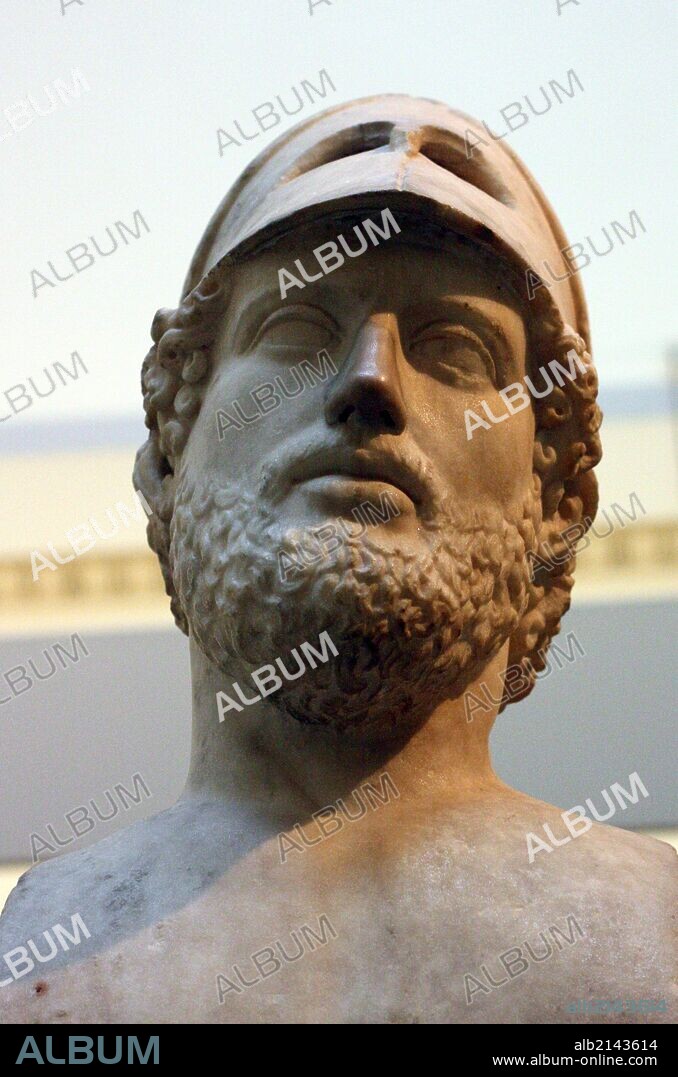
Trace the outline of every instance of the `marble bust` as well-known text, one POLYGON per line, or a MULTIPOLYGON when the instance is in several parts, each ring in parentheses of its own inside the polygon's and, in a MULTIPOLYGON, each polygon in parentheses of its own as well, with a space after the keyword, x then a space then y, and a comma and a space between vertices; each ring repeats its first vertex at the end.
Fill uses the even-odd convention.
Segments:
POLYGON ((570 602, 576 556, 568 538, 596 515, 600 416, 582 283, 567 259, 567 240, 542 191, 505 141, 488 143, 478 122, 437 102, 387 94, 331 108, 284 133, 251 163, 214 213, 194 256, 178 308, 157 311, 142 375, 148 439, 137 455, 134 483, 150 505, 149 542, 158 557, 176 622, 189 638, 193 697, 193 749, 186 789, 176 806, 87 847, 39 865, 22 877, 0 918, 0 1012, 4 1021, 277 1023, 656 1022, 670 1020, 675 997, 671 911, 676 905, 675 853, 666 843, 569 816, 570 838, 542 856, 528 857, 528 834, 563 831, 563 811, 508 788, 492 771, 488 742, 498 712, 529 693, 570 602), (575 1000, 665 999, 662 1009, 581 1014, 575 1000), (51 954, 49 929, 75 921, 88 930, 51 954), (484 688, 494 705, 468 710, 484 688))

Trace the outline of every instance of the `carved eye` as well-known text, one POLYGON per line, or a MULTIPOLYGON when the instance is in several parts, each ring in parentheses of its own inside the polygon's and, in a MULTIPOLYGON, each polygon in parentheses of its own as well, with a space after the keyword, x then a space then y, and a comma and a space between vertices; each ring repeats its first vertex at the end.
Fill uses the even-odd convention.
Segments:
POLYGON ((339 332, 336 322, 321 310, 315 307, 297 305, 278 309, 268 316, 256 334, 252 347, 260 346, 277 350, 284 349, 309 350, 325 347, 338 338, 339 332))
POLYGON ((447 381, 470 385, 488 379, 496 385, 496 368, 491 354, 480 338, 465 326, 445 321, 437 321, 418 331, 410 344, 410 351, 413 357, 434 376, 447 381))

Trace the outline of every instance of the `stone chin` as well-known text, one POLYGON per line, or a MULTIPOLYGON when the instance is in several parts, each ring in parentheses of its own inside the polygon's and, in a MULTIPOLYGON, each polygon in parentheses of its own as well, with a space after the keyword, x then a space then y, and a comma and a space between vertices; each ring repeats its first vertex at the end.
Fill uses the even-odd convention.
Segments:
POLYGON ((535 549, 540 506, 532 494, 515 520, 492 509, 461 509, 449 499, 441 505, 435 526, 422 529, 418 548, 392 547, 386 556, 377 541, 379 528, 372 528, 283 582, 279 570, 279 550, 293 555, 304 535, 282 527, 270 501, 240 484, 220 485, 209 479, 194 480, 185 473, 178 485, 172 522, 170 556, 173 581, 192 635, 207 658, 232 680, 234 660, 245 672, 281 658, 292 674, 297 667, 291 650, 327 631, 340 653, 270 695, 270 703, 298 721, 344 732, 350 730, 387 735, 420 723, 439 702, 459 695, 471 678, 515 630, 528 603, 530 573, 527 553, 535 549))

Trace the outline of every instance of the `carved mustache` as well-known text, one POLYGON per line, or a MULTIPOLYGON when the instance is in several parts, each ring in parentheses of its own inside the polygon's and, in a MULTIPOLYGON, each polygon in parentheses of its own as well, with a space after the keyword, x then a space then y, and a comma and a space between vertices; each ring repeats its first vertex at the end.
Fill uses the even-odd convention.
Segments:
POLYGON ((293 443, 272 461, 264 464, 259 492, 262 497, 282 497, 296 484, 312 478, 333 474, 385 482, 397 487, 410 498, 421 513, 429 516, 441 505, 442 493, 431 463, 414 447, 396 447, 373 441, 367 445, 351 444, 341 441, 326 439, 299 446, 293 443))

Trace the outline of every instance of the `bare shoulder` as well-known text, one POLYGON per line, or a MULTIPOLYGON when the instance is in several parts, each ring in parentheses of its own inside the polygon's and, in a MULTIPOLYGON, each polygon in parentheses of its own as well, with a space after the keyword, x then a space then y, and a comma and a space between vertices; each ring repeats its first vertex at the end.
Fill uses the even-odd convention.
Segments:
MULTIPOLYGON (((525 843, 528 863, 543 863, 565 846, 575 847, 591 868, 597 863, 603 871, 608 867, 620 869, 624 864, 638 868, 644 865, 653 870, 665 873, 675 881, 678 857, 673 846, 650 836, 623 828, 625 806, 611 815, 609 821, 599 822, 586 807, 578 806, 565 810, 520 794, 516 816, 523 824, 534 823, 525 833, 525 843)), ((651 882, 646 876, 641 882, 651 882)))
MULTIPOLYGON (((511 857, 519 857, 515 878, 516 886, 550 907, 568 913, 578 913, 599 945, 614 950, 649 983, 662 970, 667 983, 676 970, 676 948, 678 921, 678 854, 668 843, 606 823, 595 822, 577 810, 563 810, 522 795, 512 801, 512 808, 507 814, 505 835, 512 849, 511 857)), ((615 822, 624 818, 621 810, 615 817, 615 822)))
MULTIPOLYGON (((88 979, 90 995, 109 948, 164 920, 210 886, 231 859, 237 844, 224 820, 222 807, 213 801, 182 803, 122 830, 89 847, 34 866, 23 875, 11 893, 0 918, 0 1022, 25 1020, 32 999, 48 989, 55 995, 58 982, 70 980, 73 972, 88 979)), ((92 1020, 102 1020, 99 1001, 92 1020)), ((102 982, 99 1000, 106 994, 102 982)))
POLYGON ((562 809, 508 789, 480 798, 466 809, 458 830, 465 838, 457 853, 452 829, 450 833, 457 867, 478 886, 491 888, 498 871, 504 880, 496 899, 512 909, 526 903, 567 916, 578 911, 590 921, 596 933, 618 946, 624 938, 633 954, 639 948, 660 948, 668 961, 675 953, 676 911, 678 907, 678 856, 670 844, 605 823, 596 822, 576 811, 562 809))

